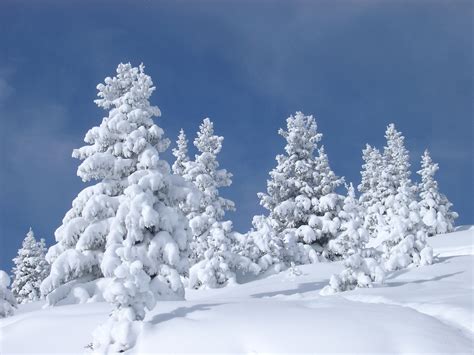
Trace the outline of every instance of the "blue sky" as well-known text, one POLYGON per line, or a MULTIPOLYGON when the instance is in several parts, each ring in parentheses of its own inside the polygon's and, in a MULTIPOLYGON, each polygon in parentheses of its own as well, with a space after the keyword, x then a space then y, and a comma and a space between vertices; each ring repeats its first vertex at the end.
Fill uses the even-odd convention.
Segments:
POLYGON ((208 115, 214 121, 217 132, 225 137, 220 165, 234 174, 234 184, 221 192, 236 202, 238 211, 229 215, 238 231, 248 230, 253 215, 261 213, 256 193, 265 189, 268 172, 275 164, 274 156, 282 151, 285 142, 276 134, 288 115, 298 110, 316 115, 333 170, 355 184, 360 180, 361 150, 367 142, 382 148, 385 126, 392 121, 404 133, 416 172, 423 149, 428 148, 441 167, 438 177, 440 188, 454 204, 460 215, 459 224, 473 223, 473 93, 472 2, 465 1, 144 1, 0 1, 0 234, 0 269, 7 269, 30 225, 51 246, 54 232, 74 198, 84 185, 76 175, 78 161, 71 158, 72 149, 80 146, 88 128, 98 124, 106 113, 95 106, 96 85, 113 72, 119 62, 144 62, 157 87, 153 100, 162 110, 163 116, 157 122, 173 141, 182 126, 191 138, 202 119, 208 115))

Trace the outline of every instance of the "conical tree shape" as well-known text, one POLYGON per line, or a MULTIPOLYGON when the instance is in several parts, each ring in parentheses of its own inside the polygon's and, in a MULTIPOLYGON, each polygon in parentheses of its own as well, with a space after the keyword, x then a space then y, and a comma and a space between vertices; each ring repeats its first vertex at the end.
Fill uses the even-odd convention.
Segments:
POLYGON ((417 172, 421 177, 421 181, 418 188, 420 199, 419 205, 420 207, 420 215, 427 231, 429 237, 438 234, 447 233, 454 231, 454 221, 459 215, 455 212, 451 211, 452 203, 448 200, 446 196, 439 192, 438 188, 438 184, 434 177, 439 168, 438 164, 434 163, 432 160, 428 150, 425 151, 422 157, 421 165, 422 169, 417 172))
POLYGON ((184 296, 184 288, 180 276, 188 272, 189 243, 191 238, 187 220, 178 207, 195 189, 181 177, 172 174, 169 164, 160 159, 160 153, 167 148, 169 141, 163 137, 163 130, 154 123, 152 117, 160 112, 158 108, 151 106, 148 100, 154 88, 150 77, 143 72, 143 65, 138 68, 130 68, 130 75, 122 76, 120 70, 114 79, 107 78, 104 85, 99 86, 101 91, 114 107, 109 117, 124 126, 133 128, 129 135, 125 135, 127 147, 131 149, 129 156, 132 169, 128 169, 129 174, 122 174, 122 185, 126 187, 118 199, 119 204, 106 237, 106 248, 101 264, 101 272, 112 280, 104 295, 105 299, 114 306, 108 321, 95 331, 93 345, 94 350, 102 352, 121 352, 133 347, 140 322, 144 319, 146 311, 154 307, 158 297, 176 295, 184 296), (125 94, 119 91, 116 95, 107 94, 124 87, 131 87, 125 94))
MULTIPOLYGON (((336 193, 336 189, 343 183, 343 179, 336 176, 330 167, 327 155, 323 147, 317 145, 322 136, 317 130, 316 120, 311 116, 306 116, 298 111, 294 116, 290 116, 287 120, 287 130, 280 129, 279 134, 286 139, 285 153, 276 157, 277 165, 270 173, 270 178, 267 182, 267 192, 258 194, 261 205, 269 211, 269 221, 279 237, 285 239, 289 253, 287 257, 298 263, 310 262, 308 258, 299 258, 301 249, 298 243, 319 248, 326 247, 328 241, 336 236, 340 226, 338 214, 343 204, 343 197, 336 193), (317 150, 319 156, 314 156, 317 150)), ((326 257, 332 258, 333 256, 325 252, 326 257)), ((306 248, 307 253, 311 251, 306 248)))
POLYGON ((188 154, 188 141, 185 134, 182 128, 178 137, 177 143, 177 147, 172 152, 176 159, 172 166, 173 173, 182 176, 184 175, 186 167, 185 164, 190 161, 188 154))
POLYGON ((83 181, 98 180, 96 184, 84 189, 73 202, 71 210, 66 213, 62 224, 55 232, 56 244, 48 250, 47 259, 51 264, 51 272, 40 287, 50 303, 54 303, 63 292, 57 291, 58 297, 51 293, 64 284, 71 282, 84 282, 103 277, 100 266, 106 244, 106 239, 119 205, 119 200, 128 184, 127 177, 139 169, 157 164, 159 160, 157 153, 165 150, 170 142, 163 138, 163 130, 153 123, 153 117, 161 115, 158 107, 151 105, 148 99, 155 89, 150 77, 144 73, 144 66, 134 67, 128 63, 118 65, 115 76, 106 78, 105 83, 97 86, 99 99, 95 101, 99 107, 109 110, 108 116, 104 117, 100 126, 91 128, 87 133, 84 140, 88 145, 75 150, 72 156, 84 161, 80 165, 77 172, 83 181))
POLYGON ((18 251, 18 255, 13 260, 15 265, 13 269, 14 278, 12 284, 11 289, 19 304, 39 300, 41 297, 40 286, 42 281, 46 278, 49 273, 49 265, 45 258, 46 249, 44 239, 37 241, 31 228, 22 243, 22 247, 18 251))

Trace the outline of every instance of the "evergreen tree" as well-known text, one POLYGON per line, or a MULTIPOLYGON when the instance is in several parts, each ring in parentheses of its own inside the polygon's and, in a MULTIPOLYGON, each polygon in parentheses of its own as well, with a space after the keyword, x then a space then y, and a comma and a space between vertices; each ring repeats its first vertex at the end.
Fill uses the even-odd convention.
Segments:
POLYGON ((143 66, 134 69, 128 65, 126 74, 121 69, 113 79, 107 78, 104 85, 99 85, 104 98, 103 106, 114 106, 110 117, 123 127, 131 129, 130 134, 124 134, 127 149, 131 149, 128 159, 132 160, 128 174, 121 175, 126 187, 119 199, 119 206, 110 226, 106 239, 106 247, 104 256, 101 262, 101 272, 113 280, 104 295, 105 299, 112 304, 114 308, 107 322, 94 331, 93 349, 97 351, 108 352, 124 352, 135 344, 137 328, 145 316, 146 309, 150 310, 154 307, 158 296, 176 294, 184 296, 184 289, 180 275, 186 273, 188 268, 189 243, 191 238, 186 217, 179 210, 178 205, 194 192, 192 185, 185 182, 183 178, 172 174, 169 165, 160 158, 160 154, 168 147, 169 141, 163 137, 163 130, 153 123, 152 117, 158 115, 160 111, 157 107, 151 106, 148 100, 154 89, 151 78, 143 72, 143 66))
POLYGON ((369 235, 363 224, 363 219, 362 210, 355 195, 355 191, 351 183, 347 188, 347 195, 344 200, 343 208, 339 213, 339 219, 341 222, 341 226, 339 232, 335 238, 329 241, 328 248, 334 255, 344 259, 350 255, 362 252, 369 239, 369 235))
MULTIPOLYGON (((188 219, 204 216, 205 219, 212 219, 216 221, 222 221, 226 211, 232 211, 236 209, 233 201, 221 197, 219 193, 219 188, 231 186, 232 180, 232 174, 223 169, 219 169, 219 164, 217 160, 217 156, 220 152, 222 148, 223 137, 215 135, 213 124, 209 118, 205 118, 200 126, 194 144, 198 151, 194 161, 185 164, 186 168, 183 175, 186 180, 192 182, 202 194, 199 203, 199 207, 191 211, 188 215, 188 219)), ((198 260, 199 258, 203 255, 198 255, 198 260)))
POLYGON ((51 273, 42 284, 41 289, 51 303, 55 298, 49 295, 61 286, 74 280, 84 282, 103 277, 100 266, 111 224, 116 214, 119 204, 119 198, 128 184, 127 177, 145 165, 160 159, 155 152, 162 152, 170 142, 163 138, 163 130, 153 123, 152 118, 161 114, 159 109, 149 103, 148 98, 155 89, 152 85, 151 78, 144 73, 144 66, 133 67, 128 63, 118 65, 116 76, 112 78, 106 77, 105 83, 97 86, 99 99, 94 101, 101 109, 111 109, 100 125, 89 130, 84 139, 88 145, 73 151, 73 157, 83 160, 76 173, 85 181, 98 180, 96 184, 85 188, 72 203, 72 209, 66 213, 62 225, 54 232, 57 243, 48 250, 47 259, 51 265, 51 273))
MULTIPOLYGON (((285 154, 278 155, 276 159, 278 164, 270 173, 270 178, 267 182, 267 192, 258 194, 261 205, 269 211, 269 221, 279 237, 284 239, 290 260, 300 263, 316 260, 310 249, 304 247, 311 246, 321 251, 328 241, 336 236, 340 226, 338 214, 343 204, 343 199, 335 190, 343 183, 343 179, 336 176, 329 166, 328 158, 323 147, 317 148, 322 136, 317 130, 317 126, 313 116, 306 116, 298 111, 294 116, 290 116, 287 120, 287 130, 280 129, 278 133, 286 139, 285 154), (310 253, 305 257, 301 255, 300 251, 310 253), (317 149, 318 157, 314 154, 317 149)), ((333 258, 329 253, 325 252, 325 257, 333 258)))
POLYGON ((447 233, 454 231, 454 221, 459 215, 455 212, 451 211, 452 204, 449 201, 446 196, 440 193, 438 189, 438 184, 434 177, 435 173, 439 170, 438 164, 434 163, 432 160, 428 150, 425 151, 422 157, 421 165, 422 169, 417 172, 421 177, 421 181, 418 188, 420 199, 419 205, 420 207, 420 215, 427 231, 429 237, 438 234, 447 233))
POLYGON ((377 233, 381 241, 381 248, 383 255, 384 264, 387 271, 392 271, 404 268, 412 264, 417 266, 431 264, 433 257, 433 252, 431 248, 427 243, 427 234, 425 229, 421 224, 422 222, 419 215, 419 207, 414 195, 412 186, 403 184, 398 190, 395 196, 392 196, 385 201, 386 214, 378 227, 377 233))
POLYGON ((363 210, 356 198, 353 186, 350 184, 344 203, 344 207, 339 216, 341 220, 341 231, 337 237, 329 242, 328 248, 336 255, 341 256, 344 260, 345 269, 338 275, 336 274, 331 276, 329 284, 321 292, 322 295, 351 290, 357 287, 371 287, 373 282, 382 282, 384 278, 384 273, 378 262, 373 250, 367 249, 366 245, 369 240, 369 235, 364 226, 363 217, 363 210))
POLYGON ((172 152, 176 159, 172 166, 173 173, 182 176, 184 175, 186 169, 185 164, 190 161, 188 154, 188 141, 185 134, 182 128, 178 137, 177 143, 177 147, 172 152))
POLYGON ((0 269, 0 318, 2 318, 13 315, 14 311, 16 307, 16 302, 15 298, 12 293, 8 288, 10 284, 10 278, 7 273, 0 269))
POLYGON ((432 263, 432 250, 427 244, 425 231, 420 224, 420 218, 416 195, 416 188, 412 183, 409 177, 410 173, 409 154, 404 145, 404 138, 401 133, 396 130, 392 123, 387 128, 386 134, 387 144, 384 148, 383 167, 381 178, 378 185, 378 192, 382 202, 379 206, 380 213, 375 231, 377 236, 381 242, 381 247, 386 270, 391 271, 406 267, 410 264, 421 265, 432 263))
POLYGON ((41 298, 40 286, 42 281, 45 279, 49 272, 49 265, 46 260, 45 257, 46 248, 44 239, 37 241, 31 228, 23 241, 22 246, 18 251, 18 256, 13 259, 15 265, 13 269, 14 278, 11 289, 18 303, 25 303, 38 300, 41 298))
POLYGON ((362 158, 364 162, 361 173, 361 183, 358 187, 358 189, 361 194, 359 200, 361 206, 364 210, 364 225, 371 236, 375 237, 374 233, 378 221, 379 209, 381 201, 381 196, 378 195, 378 186, 381 177, 383 166, 383 159, 379 150, 367 144, 363 152, 362 158))
POLYGON ((291 263, 285 250, 284 240, 278 234, 270 223, 268 218, 262 215, 258 216, 254 216, 252 222, 253 228, 247 233, 243 237, 238 243, 238 253, 247 257, 258 266, 261 271, 264 271, 272 267, 278 272, 291 263))
POLYGON ((193 236, 191 247, 191 268, 187 287, 196 288, 209 288, 220 287, 235 281, 235 269, 240 268, 247 270, 251 267, 251 263, 246 257, 238 255, 234 252, 235 239, 231 221, 224 221, 225 211, 236 209, 233 202, 220 196, 219 188, 230 186, 232 174, 223 169, 219 169, 217 157, 222 148, 223 137, 215 135, 213 124, 210 119, 206 117, 200 126, 194 144, 198 151, 194 161, 189 161, 184 163, 183 177, 188 181, 193 183, 201 193, 197 206, 193 203, 194 207, 190 207, 189 201, 181 205, 181 209, 187 215, 193 236))

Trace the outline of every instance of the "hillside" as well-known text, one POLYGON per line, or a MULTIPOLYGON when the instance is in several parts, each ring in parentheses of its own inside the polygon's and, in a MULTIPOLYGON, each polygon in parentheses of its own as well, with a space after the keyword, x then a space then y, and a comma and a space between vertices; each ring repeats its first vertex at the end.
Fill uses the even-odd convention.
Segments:
MULTIPOLYGON (((341 269, 341 263, 324 263, 302 266, 295 272, 288 271, 222 289, 201 291, 187 291, 187 301, 172 301, 159 303, 153 312, 149 314, 136 346, 130 353, 190 353, 295 353, 302 352, 335 353, 339 352, 352 353, 366 352, 377 353, 471 353, 473 348, 473 304, 474 228, 461 228, 456 232, 429 238, 438 259, 434 265, 400 271, 390 274, 384 286, 353 291, 325 297, 319 295, 320 289, 326 285, 331 274, 341 269)), ((86 344, 90 343, 92 329, 105 320, 110 308, 106 303, 94 303, 42 309, 42 301, 26 305, 21 305, 13 317, 0 320, 0 350, 1 354, 22 353, 84 353, 86 344)))

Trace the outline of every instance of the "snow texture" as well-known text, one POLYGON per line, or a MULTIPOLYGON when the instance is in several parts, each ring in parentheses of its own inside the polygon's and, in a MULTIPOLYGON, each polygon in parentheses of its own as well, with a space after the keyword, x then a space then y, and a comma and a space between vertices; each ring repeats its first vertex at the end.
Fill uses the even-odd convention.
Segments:
MULTIPOLYGON (((439 260, 436 264, 394 272, 388 275, 384 284, 323 297, 318 294, 327 283, 330 275, 339 273, 343 268, 342 262, 321 263, 298 266, 299 273, 285 271, 278 274, 242 280, 247 282, 226 288, 202 290, 189 290, 186 301, 163 302, 147 314, 134 348, 126 354, 168 353, 314 353, 316 345, 318 353, 425 354, 471 354, 474 339, 473 316, 473 292, 472 288, 474 253, 474 233, 471 228, 456 232, 432 237, 430 242, 439 260)), ((90 332, 112 311, 109 303, 90 303, 70 305, 42 309, 43 301, 20 305, 14 316, 0 320, 0 344, 2 354, 31 353, 57 354, 84 353, 85 347, 90 341, 90 332)))

